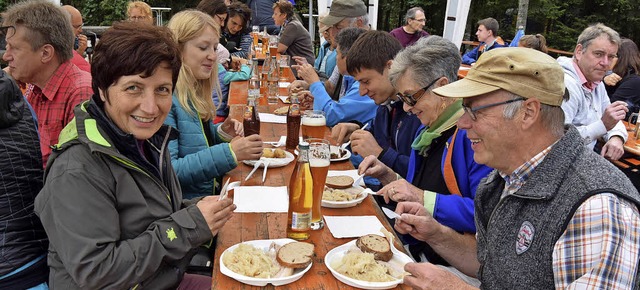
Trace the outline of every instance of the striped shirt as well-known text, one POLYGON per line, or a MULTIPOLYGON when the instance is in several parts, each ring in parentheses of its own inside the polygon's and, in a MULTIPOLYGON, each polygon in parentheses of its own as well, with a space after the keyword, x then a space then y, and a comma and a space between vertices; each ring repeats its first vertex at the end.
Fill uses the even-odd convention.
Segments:
MULTIPOLYGON (((578 208, 569 222, 566 229, 554 246, 553 258, 555 289, 632 289, 636 279, 638 256, 640 252, 640 215, 635 205, 610 193, 601 193, 593 196, 584 201, 578 208)), ((513 194, 521 188, 538 165, 542 162, 553 146, 551 145, 518 168, 511 174, 499 173, 505 181, 505 187, 502 196, 513 194)))

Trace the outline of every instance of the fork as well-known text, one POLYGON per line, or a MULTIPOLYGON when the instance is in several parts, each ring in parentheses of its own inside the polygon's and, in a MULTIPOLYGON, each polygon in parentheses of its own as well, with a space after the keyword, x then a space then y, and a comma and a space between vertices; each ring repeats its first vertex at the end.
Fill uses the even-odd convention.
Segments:
POLYGON ((263 162, 263 167, 264 165, 263 172, 262 183, 264 183, 266 178, 266 174, 267 172, 268 166, 270 162, 268 159, 265 159, 263 162))

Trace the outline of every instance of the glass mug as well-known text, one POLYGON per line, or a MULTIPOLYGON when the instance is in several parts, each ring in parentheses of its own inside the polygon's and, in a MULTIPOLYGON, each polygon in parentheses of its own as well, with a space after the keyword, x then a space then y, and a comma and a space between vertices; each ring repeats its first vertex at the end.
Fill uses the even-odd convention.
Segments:
POLYGON ((309 159, 310 167, 313 183, 313 189, 312 194, 313 198, 311 223, 310 226, 312 230, 318 230, 324 228, 324 223, 322 218, 321 209, 322 198, 327 175, 328 173, 330 162, 330 144, 328 140, 315 138, 311 138, 306 140, 309 144, 309 159))
POLYGON ((286 76, 285 75, 285 68, 288 68, 290 65, 290 57, 291 56, 282 54, 280 55, 279 64, 280 74, 279 74, 281 83, 282 82, 286 82, 288 80, 286 76))
POLYGON ((326 121, 325 112, 320 110, 308 110, 303 113, 301 120, 301 128, 303 140, 310 138, 316 138, 323 139, 326 126, 326 121))
POLYGON ((638 125, 637 120, 638 122, 639 113, 631 113, 627 121, 628 122, 628 126, 627 130, 630 131, 634 132, 633 133, 634 138, 637 140, 638 138, 637 133, 638 135, 638 125))

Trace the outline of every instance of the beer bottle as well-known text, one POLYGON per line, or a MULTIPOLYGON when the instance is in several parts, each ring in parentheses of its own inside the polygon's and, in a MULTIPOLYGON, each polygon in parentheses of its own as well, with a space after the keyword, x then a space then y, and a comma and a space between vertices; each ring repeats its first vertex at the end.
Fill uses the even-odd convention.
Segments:
POLYGON ((249 83, 248 96, 249 99, 253 98, 254 99, 258 99, 260 95, 260 78, 259 67, 257 58, 253 58, 252 61, 251 67, 251 71, 249 83))
POLYGON ((297 93, 293 93, 290 97, 291 104, 288 111, 287 118, 287 130, 286 149, 292 151, 298 146, 300 129, 301 118, 301 114, 299 102, 298 95, 297 93))
POLYGON ((249 136, 255 134, 260 134, 260 121, 256 106, 256 99, 248 98, 247 106, 245 107, 243 119, 243 124, 245 136, 249 136))
POLYGON ((295 166, 290 180, 289 191, 289 200, 288 219, 287 236, 292 239, 299 240, 305 240, 309 238, 310 224, 311 220, 313 196, 313 183, 308 156, 309 144, 303 141, 299 146, 299 154, 296 166, 295 166))

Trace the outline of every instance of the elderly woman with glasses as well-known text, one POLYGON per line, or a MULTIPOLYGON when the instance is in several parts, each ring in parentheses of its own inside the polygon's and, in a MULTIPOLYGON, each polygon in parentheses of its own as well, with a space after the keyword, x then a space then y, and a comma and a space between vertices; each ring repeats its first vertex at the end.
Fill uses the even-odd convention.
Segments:
MULTIPOLYGON (((461 62, 461 58, 455 45, 449 41, 438 36, 432 36, 420 39, 415 45, 408 47, 397 55, 390 66, 389 78, 399 93, 398 97, 404 102, 404 110, 416 115, 423 124, 412 144, 412 151, 406 180, 402 178, 373 156, 366 157, 359 167, 359 172, 378 178, 384 186, 379 192, 383 195, 386 202, 412 201, 421 203, 438 222, 460 232, 475 233, 473 200, 477 186, 480 180, 489 174, 490 168, 476 163, 473 159, 472 142, 467 138, 466 131, 457 129, 456 122, 465 111, 460 100, 440 97, 432 93, 433 89, 447 84, 457 79, 457 72, 461 62)), ((431 263, 446 263, 424 244, 417 244, 410 248, 415 256, 417 252, 422 252, 431 263), (420 247, 427 247, 423 251, 420 247)))

